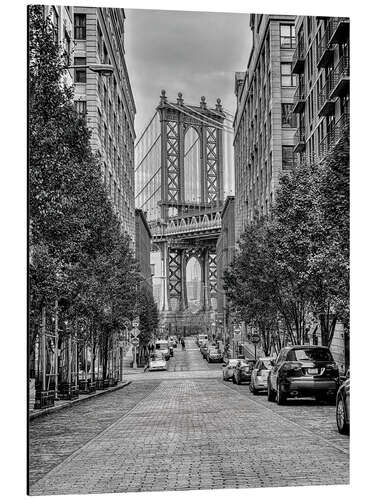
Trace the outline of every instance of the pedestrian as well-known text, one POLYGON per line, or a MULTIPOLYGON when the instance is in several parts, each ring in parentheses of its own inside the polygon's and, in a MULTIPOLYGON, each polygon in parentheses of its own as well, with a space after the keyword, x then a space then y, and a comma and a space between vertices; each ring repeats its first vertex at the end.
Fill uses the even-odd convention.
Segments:
POLYGON ((182 350, 185 350, 185 342, 183 338, 181 340, 182 350))

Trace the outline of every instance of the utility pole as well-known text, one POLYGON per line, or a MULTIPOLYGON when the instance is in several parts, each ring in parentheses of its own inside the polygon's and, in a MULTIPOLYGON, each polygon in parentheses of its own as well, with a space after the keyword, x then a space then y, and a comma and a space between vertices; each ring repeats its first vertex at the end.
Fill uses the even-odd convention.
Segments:
POLYGON ((42 359, 41 357, 42 365, 42 390, 45 391, 46 389, 46 310, 45 305, 42 309, 42 330, 41 343, 42 359))
POLYGON ((54 358, 55 364, 54 362, 55 380, 55 399, 57 399, 58 395, 58 343, 59 337, 58 316, 58 301, 56 298, 55 303, 55 354, 54 358))

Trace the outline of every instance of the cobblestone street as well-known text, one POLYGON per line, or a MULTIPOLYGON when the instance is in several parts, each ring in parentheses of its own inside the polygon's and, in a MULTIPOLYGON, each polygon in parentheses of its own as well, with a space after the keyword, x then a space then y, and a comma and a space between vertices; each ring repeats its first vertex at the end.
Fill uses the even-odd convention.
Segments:
POLYGON ((268 402, 265 396, 252 396, 247 385, 237 386, 221 380, 221 364, 207 364, 193 342, 189 339, 186 352, 178 347, 166 373, 138 373, 127 376, 133 382, 123 389, 34 420, 30 424, 30 493, 36 495, 196 489, 261 487, 303 485, 346 484, 349 482, 349 439, 336 431, 334 407, 306 400, 291 402, 282 408, 268 402))

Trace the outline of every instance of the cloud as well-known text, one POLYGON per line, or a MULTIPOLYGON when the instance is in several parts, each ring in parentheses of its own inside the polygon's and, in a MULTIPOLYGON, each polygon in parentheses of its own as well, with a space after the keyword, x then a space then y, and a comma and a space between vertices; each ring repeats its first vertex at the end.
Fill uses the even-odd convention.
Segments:
POLYGON ((245 69, 250 49, 250 39, 249 16, 245 14, 143 10, 126 10, 125 39, 126 60, 137 107, 136 128, 138 135, 143 129, 158 104, 161 89, 165 88, 170 99, 175 100, 179 91, 183 92, 185 101, 190 104, 198 104, 201 96, 205 95, 209 104, 214 104, 217 97, 221 98, 225 106, 233 111, 235 105, 234 90, 234 72, 245 69))

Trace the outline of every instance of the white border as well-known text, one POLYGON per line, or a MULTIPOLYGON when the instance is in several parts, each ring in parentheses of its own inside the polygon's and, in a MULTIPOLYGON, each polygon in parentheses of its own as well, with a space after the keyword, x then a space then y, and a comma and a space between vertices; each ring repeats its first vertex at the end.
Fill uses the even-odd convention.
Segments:
MULTIPOLYGON (((178 7, 176 1, 162 0, 155 2, 141 0, 117 1, 93 1, 79 0, 76 4, 114 7, 233 12, 251 12, 316 15, 349 15, 351 19, 351 122, 352 227, 351 231, 352 257, 352 417, 354 424, 352 428, 351 487, 311 487, 297 488, 208 491, 126 494, 125 499, 168 498, 247 498, 250 494, 254 500, 275 497, 291 500, 302 497, 307 500, 319 498, 370 498, 373 493, 374 408, 373 381, 374 345, 373 292, 374 274, 373 270, 374 242, 373 201, 374 197, 373 119, 374 115, 372 86, 374 82, 374 76, 372 48, 374 43, 373 10, 367 3, 334 0, 309 2, 257 0, 233 0, 229 2, 201 0, 179 0, 178 7)), ((2 62, 1 75, 2 119, 1 206, 1 312, 2 355, 1 400, 1 469, 2 473, 1 490, 3 498, 25 498, 26 471, 25 452, 26 441, 25 386, 26 369, 25 342, 26 317, 25 313, 26 211, 26 127, 26 3, 12 0, 2 5, 2 28, 1 32, 2 62)), ((108 495, 94 495, 98 500, 114 498, 108 495)), ((70 495, 47 498, 74 498, 70 495)))

